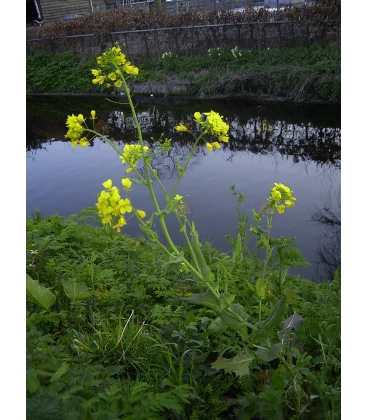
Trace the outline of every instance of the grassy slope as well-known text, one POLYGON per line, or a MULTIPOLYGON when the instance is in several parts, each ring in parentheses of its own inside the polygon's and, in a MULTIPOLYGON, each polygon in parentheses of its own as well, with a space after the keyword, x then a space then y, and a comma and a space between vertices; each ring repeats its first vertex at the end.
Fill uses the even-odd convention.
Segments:
MULTIPOLYGON (((252 362, 250 373, 241 379, 221 370, 214 371, 211 365, 219 354, 229 358, 243 349, 244 344, 237 333, 221 326, 212 310, 190 305, 182 299, 200 291, 185 271, 175 264, 164 265, 166 258, 161 250, 144 242, 83 223, 80 215, 65 220, 58 215, 43 218, 36 214, 33 218, 27 217, 27 273, 56 295, 56 303, 47 311, 27 299, 27 418, 40 420, 77 419, 196 419, 209 420, 235 418, 241 407, 257 419, 291 418, 294 412, 287 407, 295 407, 295 395, 290 390, 297 386, 303 389, 301 402, 309 408, 299 419, 339 418, 340 348, 339 318, 340 308, 340 280, 338 275, 332 283, 319 284, 288 276, 285 286, 293 293, 285 317, 297 312, 305 320, 298 329, 295 352, 301 352, 295 360, 295 372, 298 376, 293 379, 275 362, 252 362)), ((248 258, 240 264, 228 284, 229 290, 236 290, 236 301, 244 305, 252 322, 257 322, 259 303, 254 293, 255 275, 252 259, 248 258)), ((204 243, 204 255, 213 272, 219 275, 220 261, 226 264, 224 255, 204 243)), ((273 297, 268 296, 262 305, 265 312, 273 297)))
MULTIPOLYGON (((165 57, 159 60, 142 60, 135 63, 140 69, 140 74, 136 77, 135 83, 156 81, 168 83, 188 82, 188 93, 193 95, 210 96, 226 95, 249 96, 285 100, 294 102, 303 101, 307 102, 320 101, 339 103, 341 99, 341 54, 340 45, 333 46, 317 46, 266 50, 258 54, 245 51, 235 57, 230 51, 219 51, 212 55, 198 57, 180 56, 165 57)), ((99 88, 91 84, 91 75, 90 70, 96 66, 94 57, 84 58, 68 51, 55 57, 50 53, 39 54, 27 58, 27 93, 88 93, 99 92, 99 88)))

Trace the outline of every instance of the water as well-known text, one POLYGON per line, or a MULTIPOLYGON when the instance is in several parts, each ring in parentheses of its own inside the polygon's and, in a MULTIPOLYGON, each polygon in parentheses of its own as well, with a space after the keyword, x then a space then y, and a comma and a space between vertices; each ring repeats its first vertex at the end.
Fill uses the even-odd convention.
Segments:
MULTIPOLYGON (((170 192, 177 179, 176 159, 183 164, 193 142, 188 134, 176 133, 174 127, 181 121, 191 125, 194 111, 206 112, 212 109, 220 113, 231 126, 230 142, 220 150, 210 153, 203 144, 198 147, 177 192, 184 197, 190 212, 189 219, 195 221, 201 240, 209 240, 220 250, 227 252, 231 249, 225 235, 236 236, 237 222, 236 203, 230 188, 234 184, 237 192, 244 194, 243 211, 252 219, 252 207, 256 210, 264 203, 275 181, 289 185, 297 199, 296 206, 274 217, 272 236, 296 237, 295 243, 311 266, 307 268, 293 268, 290 272, 317 281, 331 277, 340 260, 341 117, 339 107, 271 104, 261 105, 237 100, 227 101, 136 97, 137 110, 147 144, 162 136, 172 139, 172 151, 156 157, 152 163, 166 189, 170 192)), ((82 113, 87 116, 92 108, 96 110, 100 129, 104 129, 115 140, 118 147, 137 139, 127 105, 111 103, 95 97, 74 98, 68 97, 33 97, 27 99, 27 122, 26 209, 27 215, 32 215, 37 207, 43 217, 56 213, 67 216, 95 204, 97 195, 103 188, 101 183, 109 178, 119 186, 125 170, 114 150, 100 139, 95 139, 93 145, 85 149, 72 147, 64 138, 66 131, 65 123, 67 115, 82 113)), ((130 198, 134 206, 151 214, 153 208, 146 187, 134 185, 130 198)), ((142 234, 133 221, 123 228, 124 233, 134 236, 142 234)), ((169 215, 168 224, 172 232, 177 232, 175 219, 169 215)), ((183 243, 179 234, 173 234, 174 242, 183 243)), ((165 203, 159 187, 155 185, 161 203, 165 203)), ((156 225, 157 232, 161 235, 160 226, 156 225)), ((123 101, 122 97, 113 100, 123 101)))

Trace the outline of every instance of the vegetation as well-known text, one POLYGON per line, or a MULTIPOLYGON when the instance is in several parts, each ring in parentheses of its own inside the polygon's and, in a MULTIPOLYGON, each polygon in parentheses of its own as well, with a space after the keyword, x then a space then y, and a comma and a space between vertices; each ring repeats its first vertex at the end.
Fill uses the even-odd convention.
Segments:
MULTIPOLYGON (((257 97, 279 99, 294 101, 320 101, 339 103, 341 98, 341 50, 339 45, 333 46, 314 46, 264 50, 260 53, 234 48, 227 51, 220 49, 211 49, 203 56, 177 55, 171 52, 164 53, 159 59, 140 59, 134 60, 141 70, 134 82, 146 83, 153 81, 172 84, 183 82, 188 83, 188 93, 201 96, 234 95, 242 96, 251 95, 257 97)), ((90 84, 90 70, 93 66, 94 59, 84 57, 78 53, 66 52, 54 55, 50 51, 27 57, 27 90, 31 93, 101 93, 101 88, 90 84)))
POLYGON ((213 153, 229 140, 229 127, 215 111, 194 113, 193 124, 179 123, 175 130, 185 136, 194 135, 195 141, 184 164, 177 161, 178 177, 172 192, 167 191, 150 164, 154 155, 170 151, 171 139, 161 139, 148 146, 144 141, 128 84, 139 72, 117 45, 96 58, 97 66, 92 69, 92 84, 123 89, 129 104, 138 140, 136 144, 126 144, 121 151, 109 137, 95 130, 96 110, 91 110, 89 119, 81 115, 67 115, 67 135, 73 147, 85 147, 98 135, 116 151, 126 169, 121 182, 126 199, 121 197, 119 188, 109 179, 102 183, 104 189, 99 193, 95 209, 88 209, 65 220, 56 215, 44 219, 36 209, 34 217, 27 217, 27 417, 34 419, 228 419, 340 419, 341 356, 340 351, 340 269, 331 281, 319 284, 287 275, 290 267, 307 265, 292 239, 271 237, 274 213, 282 214, 297 203, 293 193, 285 184, 275 183, 267 199, 258 211, 253 210, 253 225, 241 210, 244 196, 231 186, 238 214, 238 230, 235 238, 227 236, 233 252, 222 254, 208 244, 201 244, 194 221, 189 222, 183 197, 177 191, 196 147, 201 141, 213 153), (146 185, 156 210, 148 218, 144 210, 135 208, 130 196, 135 184, 146 185), (175 216, 186 245, 179 247, 173 243, 166 222, 168 214, 175 216), (130 238, 118 233, 132 217, 136 218, 145 238, 130 238), (152 226, 157 221, 168 244, 163 244, 152 226), (157 181, 165 200, 161 205, 152 186, 157 181), (251 253, 248 246, 254 240, 256 253, 251 253), (261 219, 266 219, 267 229, 260 228, 261 219))
MULTIPOLYGON (((291 295, 284 318, 289 322, 273 326, 270 337, 290 335, 283 351, 292 369, 287 368, 272 357, 271 351, 251 363, 248 375, 241 376, 212 368, 218 355, 230 360, 245 347, 240 336, 220 322, 214 311, 204 307, 192 307, 186 299, 201 291, 186 272, 167 262, 165 254, 159 247, 150 245, 142 239, 130 238, 82 221, 81 214, 65 219, 57 215, 45 218, 37 214, 27 218, 27 273, 55 296, 54 303, 46 309, 28 300, 27 305, 27 418, 40 420, 53 419, 163 419, 285 419, 339 419, 340 398, 340 273, 336 273, 334 280, 320 284, 288 276, 284 285, 291 295)), ((266 318, 280 293, 275 283, 276 273, 264 293, 256 279, 260 262, 253 256, 242 261, 229 281, 228 288, 236 291, 238 302, 248 309, 251 322, 256 322, 261 315, 266 318)), ((208 244, 203 244, 203 252, 212 272, 224 271, 229 257, 219 253, 208 244)), ((190 250, 183 248, 186 256, 190 250)))
POLYGON ((303 21, 316 24, 322 36, 334 21, 341 19, 341 0, 318 0, 314 6, 296 5, 290 4, 278 12, 265 9, 257 10, 251 8, 235 13, 231 10, 212 10, 208 12, 199 12, 192 10, 177 14, 171 14, 134 8, 134 9, 125 8, 118 10, 112 10, 93 14, 88 17, 69 20, 62 20, 51 22, 47 22, 43 25, 38 27, 27 27, 26 32, 27 39, 42 38, 89 34, 104 36, 113 32, 163 28, 180 28, 188 26, 253 22, 269 22, 273 20, 286 21, 303 21))

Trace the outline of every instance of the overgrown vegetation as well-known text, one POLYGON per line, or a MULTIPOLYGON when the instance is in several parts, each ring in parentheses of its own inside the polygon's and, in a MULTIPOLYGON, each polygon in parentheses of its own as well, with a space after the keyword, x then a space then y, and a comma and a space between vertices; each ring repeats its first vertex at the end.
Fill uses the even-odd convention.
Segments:
MULTIPOLYGON (((27 217, 27 274, 54 296, 48 309, 37 304, 37 293, 27 301, 27 420, 68 419, 208 419, 340 419, 340 275, 338 271, 332 281, 320 284, 288 276, 284 285, 289 295, 284 323, 276 324, 270 334, 288 343, 283 351, 292 369, 286 367, 273 358, 274 348, 251 362, 249 375, 241 376, 212 368, 218 356, 229 359, 243 350, 243 342, 239 335, 221 322, 210 308, 197 307, 184 300, 201 292, 185 270, 178 271, 177 265, 169 264, 162 250, 145 242, 142 238, 132 238, 98 227, 84 215, 75 215, 65 219, 57 215, 44 218, 37 212, 33 217, 27 217)), ((251 322, 257 322, 260 315, 266 318, 276 298, 281 296, 275 277, 264 290, 257 281, 258 259, 254 256, 240 261, 228 286, 230 290, 237 290, 237 301, 248 309, 251 322)), ((203 252, 213 273, 226 269, 228 257, 204 243, 203 252)), ((189 254, 188 248, 183 248, 185 255, 189 254)))
MULTIPOLYGON (((194 57, 187 55, 177 55, 171 52, 158 59, 138 59, 134 62, 140 66, 140 72, 135 81, 139 83, 154 81, 171 84, 185 81, 188 85, 188 93, 201 96, 234 95, 263 97, 276 99, 280 98, 292 101, 326 101, 338 104, 341 98, 341 52, 340 45, 328 46, 314 46, 264 50, 260 53, 233 48, 227 51, 222 49, 209 50, 207 55, 194 57)), ((27 88, 29 93, 97 93, 102 90, 90 83, 90 70, 93 66, 93 60, 72 52, 65 52, 57 55, 47 52, 27 57, 27 88)))
POLYGON ((88 17, 69 20, 63 20, 52 22, 47 22, 39 27, 27 27, 26 32, 27 39, 55 37, 88 34, 94 34, 103 36, 113 32, 163 28, 179 28, 188 26, 250 22, 269 22, 273 20, 286 21, 304 21, 315 26, 321 34, 326 33, 333 21, 341 19, 341 0, 319 0, 312 6, 290 4, 277 12, 264 9, 257 10, 251 8, 235 13, 231 10, 212 10, 208 12, 187 11, 179 14, 172 14, 157 12, 153 10, 135 9, 126 8, 118 10, 112 10, 93 14, 88 17))

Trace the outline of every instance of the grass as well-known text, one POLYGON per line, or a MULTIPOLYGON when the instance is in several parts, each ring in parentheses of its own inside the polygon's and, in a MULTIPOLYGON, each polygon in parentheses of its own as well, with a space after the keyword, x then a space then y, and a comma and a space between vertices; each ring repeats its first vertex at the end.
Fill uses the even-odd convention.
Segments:
MULTIPOLYGON (((139 74, 133 81, 137 83, 146 83, 154 81, 175 83, 184 81, 189 84, 189 92, 193 95, 207 96, 230 95, 249 95, 294 101, 323 101, 333 103, 339 103, 341 99, 341 45, 329 45, 265 50, 259 53, 244 50, 233 54, 231 51, 213 50, 207 56, 173 55, 158 59, 141 59, 134 63, 141 69, 139 74)), ((99 88, 91 84, 90 70, 97 66, 93 58, 83 58, 75 53, 65 52, 58 55, 47 53, 41 53, 27 58, 27 92, 32 93, 87 93, 100 92, 99 88)))
MULTIPOLYGON (((81 214, 66 218, 56 215, 44 218, 38 212, 32 217, 27 217, 27 274, 55 295, 55 303, 47 309, 41 307, 31 298, 27 298, 27 418, 40 420, 53 419, 209 419, 272 419, 295 418, 295 410, 299 410, 299 419, 338 419, 340 407, 340 276, 338 271, 333 280, 319 284, 298 277, 286 276, 285 288, 292 291, 286 317, 297 313, 304 320, 294 331, 293 355, 289 361, 294 367, 290 373, 276 360, 253 359, 249 374, 240 377, 223 369, 214 369, 213 364, 219 356, 229 359, 245 347, 239 334, 220 323, 215 312, 208 308, 191 305, 186 299, 201 291, 185 270, 174 264, 167 264, 162 250, 142 240, 113 232, 99 226, 90 208, 81 214)), ((253 274, 258 261, 255 256, 249 256, 239 264, 228 285, 229 290, 236 290, 237 299, 246 309, 251 322, 257 322, 260 308, 265 317, 272 309, 273 296, 260 301, 255 298, 256 278, 253 274)), ((214 273, 226 266, 227 257, 207 243, 202 246, 206 260, 214 273)), ((277 293, 270 280, 271 293, 277 293)), ((274 278, 271 271, 267 278, 274 278)))

